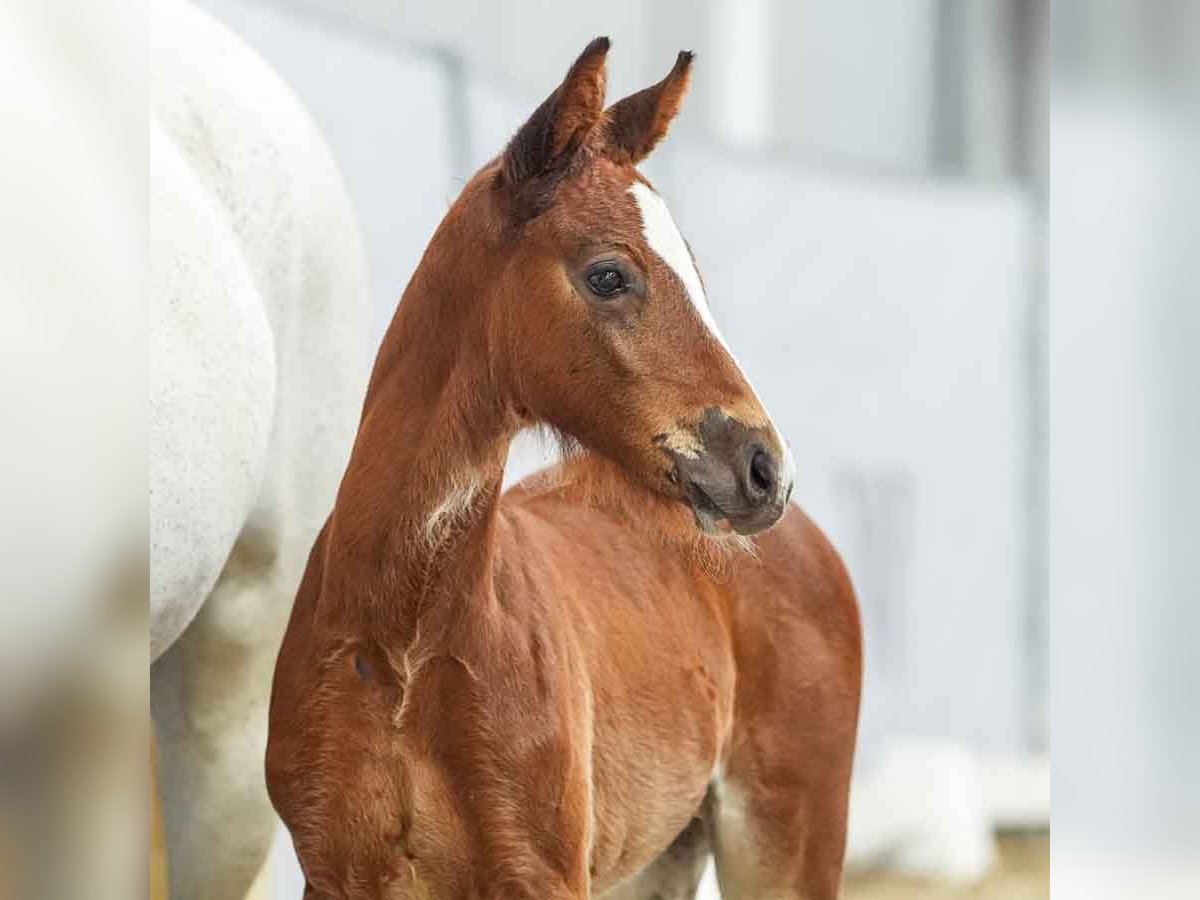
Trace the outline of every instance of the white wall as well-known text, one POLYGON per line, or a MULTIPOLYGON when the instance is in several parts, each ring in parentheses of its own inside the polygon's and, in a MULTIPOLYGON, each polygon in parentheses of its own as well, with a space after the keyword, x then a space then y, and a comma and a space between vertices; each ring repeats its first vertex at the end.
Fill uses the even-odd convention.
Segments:
POLYGON ((937 0, 712 0, 511 0, 500 4, 489 0, 258 0, 285 11, 318 11, 322 18, 353 22, 357 28, 404 41, 451 48, 514 92, 543 96, 589 39, 604 33, 615 40, 608 88, 619 97, 663 77, 679 49, 695 50, 704 64, 696 69, 693 86, 694 118, 682 126, 734 145, 781 146, 891 170, 924 171, 930 165, 937 0))
POLYGON ((935 0, 895 0, 885 3, 862 0, 778 2, 775 55, 779 73, 776 113, 783 141, 821 154, 904 171, 925 171, 930 161, 934 79, 935 0))
POLYGON ((795 450, 798 468, 797 494, 847 551, 866 608, 870 656, 866 736, 881 729, 959 737, 980 749, 1014 752, 1019 748, 1021 661, 1016 612, 1021 590, 1021 312, 1028 271, 1029 224, 1023 198, 1015 192, 837 176, 781 166, 752 165, 686 148, 678 152, 669 188, 673 209, 703 268, 717 319, 795 450))
POLYGON ((1056 750, 1073 762, 1055 775, 1054 814, 1069 836, 1112 842, 1128 853, 1136 846, 1166 845, 1190 833, 1193 849, 1200 840, 1200 706, 1195 699, 1200 670, 1195 644, 1200 618, 1200 483, 1196 462, 1200 439, 1200 305, 1200 266, 1195 255, 1200 178, 1195 145, 1186 146, 1168 119, 1129 100, 1112 102, 1059 102, 1050 123, 1049 181, 1052 199, 1049 265, 1051 360, 1049 397, 1051 416, 1051 678, 1056 750))
POLYGON ((381 334, 428 240, 455 193, 445 84, 442 72, 423 55, 398 53, 386 43, 369 41, 350 31, 326 27, 322 19, 295 15, 281 4, 251 0, 201 0, 201 4, 263 54, 306 105, 333 149, 363 227, 378 330, 381 334))

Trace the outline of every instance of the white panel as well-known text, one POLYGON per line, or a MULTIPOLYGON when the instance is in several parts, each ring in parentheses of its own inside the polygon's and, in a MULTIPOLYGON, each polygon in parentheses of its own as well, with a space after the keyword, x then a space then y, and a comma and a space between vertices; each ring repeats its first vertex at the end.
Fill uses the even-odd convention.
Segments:
POLYGON ((430 56, 399 52, 397 47, 372 40, 333 24, 333 19, 290 12, 278 5, 247 0, 203 0, 199 3, 240 34, 278 71, 312 114, 335 154, 362 227, 369 266, 377 330, 382 333, 424 248, 457 190, 451 179, 452 153, 443 71, 430 56))
POLYGON ((957 738, 980 750, 1015 751, 1021 723, 1020 603, 1022 594, 1021 474, 1024 454, 1020 320, 1029 274, 1029 224, 1024 200, 1017 192, 834 176, 783 166, 748 165, 738 160, 683 149, 666 198, 695 252, 716 319, 793 449, 797 464, 796 495, 832 533, 847 554, 866 608, 869 656, 864 745, 888 731, 957 738))
POLYGON ((1200 483, 1195 453, 1200 444, 1200 314, 1196 249, 1198 189, 1195 146, 1182 145, 1174 125, 1157 110, 1121 102, 1080 102, 1058 96, 1049 125, 1049 184, 1052 198, 1048 262, 1050 291, 1050 490, 1051 688, 1055 754, 1070 761, 1056 771, 1053 801, 1056 827, 1072 838, 1109 838, 1124 854, 1144 838, 1200 841, 1200 705, 1195 701, 1200 672, 1196 650, 1200 604, 1200 483))
POLYGON ((773 115, 773 55, 771 51, 777 34, 772 30, 771 0, 713 0, 709 7, 710 31, 718 50, 711 61, 715 71, 709 76, 713 87, 711 110, 713 132, 732 143, 749 146, 764 145, 776 137, 773 115))
POLYGON ((872 0, 841 0, 837 2, 799 1, 778 3, 780 19, 775 29, 780 90, 776 107, 781 135, 796 146, 877 165, 915 171, 924 170, 929 159, 933 80, 935 0, 892 0, 883 4, 872 0))

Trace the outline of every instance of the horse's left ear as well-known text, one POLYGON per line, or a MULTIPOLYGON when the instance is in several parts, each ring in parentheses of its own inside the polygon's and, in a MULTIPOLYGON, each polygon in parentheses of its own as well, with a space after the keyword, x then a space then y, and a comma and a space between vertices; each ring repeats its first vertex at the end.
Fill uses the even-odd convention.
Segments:
POLYGON ((510 141, 503 158, 503 174, 509 188, 518 189, 529 180, 566 166, 603 116, 606 78, 606 58, 610 43, 608 37, 598 37, 589 43, 571 67, 560 86, 543 102, 510 141))
POLYGON ((674 66, 662 81, 613 104, 606 113, 606 135, 605 152, 610 158, 635 165, 647 156, 665 135, 671 122, 677 114, 690 83, 690 72, 694 54, 690 51, 681 51, 674 66))

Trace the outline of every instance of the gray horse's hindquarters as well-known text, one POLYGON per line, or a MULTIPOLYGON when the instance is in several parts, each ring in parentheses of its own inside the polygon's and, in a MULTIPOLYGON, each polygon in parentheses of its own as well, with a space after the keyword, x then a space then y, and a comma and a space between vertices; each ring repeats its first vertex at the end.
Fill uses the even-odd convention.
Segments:
POLYGON ((348 455, 365 385, 368 327, 366 276, 358 229, 335 164, 313 123, 287 87, 242 41, 208 16, 181 2, 154 3, 150 28, 155 218, 151 324, 152 639, 151 706, 159 744, 160 786, 173 899, 243 896, 262 864, 278 823, 266 796, 262 764, 271 669, 305 559, 333 497, 348 455))

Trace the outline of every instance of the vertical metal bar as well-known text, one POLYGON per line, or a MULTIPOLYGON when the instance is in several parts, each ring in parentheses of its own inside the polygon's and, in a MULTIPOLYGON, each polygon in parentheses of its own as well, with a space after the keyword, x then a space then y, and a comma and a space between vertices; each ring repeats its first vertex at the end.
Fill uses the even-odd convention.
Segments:
POLYGON ((938 0, 936 10, 936 32, 934 46, 932 124, 930 158, 936 172, 960 172, 966 164, 966 61, 965 54, 967 19, 966 0, 938 0))
POLYGON ((1018 177, 1028 186, 1032 209, 1031 258, 1023 343, 1026 408, 1026 445, 1024 483, 1025 526, 1024 563, 1024 599, 1022 623, 1024 666, 1024 745, 1030 752, 1043 752, 1049 749, 1047 687, 1049 572, 1048 546, 1049 428, 1048 389, 1048 349, 1049 303, 1046 266, 1047 208, 1041 125, 1045 88, 1048 11, 1044 0, 1013 0, 1011 8, 1011 55, 1014 78, 1013 145, 1012 157, 1018 177))

